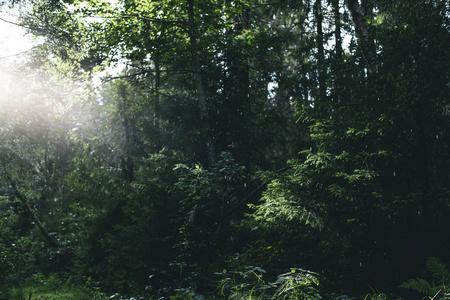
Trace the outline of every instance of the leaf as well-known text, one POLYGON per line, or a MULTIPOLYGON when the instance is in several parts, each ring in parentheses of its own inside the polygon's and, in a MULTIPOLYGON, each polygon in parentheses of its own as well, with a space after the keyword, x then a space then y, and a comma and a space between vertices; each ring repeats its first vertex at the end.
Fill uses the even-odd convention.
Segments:
POLYGON ((434 281, 439 284, 444 286, 448 284, 450 281, 450 274, 445 264, 440 259, 433 257, 429 257, 426 264, 427 269, 431 274, 433 278, 434 281))
POLYGON ((410 279, 409 281, 400 285, 399 287, 404 288, 410 289, 429 296, 433 296, 438 289, 434 286, 431 286, 429 282, 427 280, 421 279, 410 279))

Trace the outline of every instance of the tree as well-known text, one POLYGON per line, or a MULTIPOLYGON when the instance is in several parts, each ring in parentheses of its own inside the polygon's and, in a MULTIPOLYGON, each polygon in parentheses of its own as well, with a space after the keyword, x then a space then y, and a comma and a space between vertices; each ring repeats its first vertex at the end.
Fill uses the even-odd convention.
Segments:
POLYGON ((10 68, 10 72, 5 77, 5 87, 0 99, 2 114, 0 118, 1 137, 0 164, 0 174, 1 196, 12 207, 4 212, 10 212, 4 217, 9 221, 4 223, 11 228, 10 235, 4 238, 9 241, 17 240, 17 259, 13 260, 12 274, 9 279, 14 282, 14 278, 21 279, 31 273, 36 265, 53 270, 61 270, 71 252, 60 229, 61 215, 66 212, 71 204, 68 188, 64 179, 72 166, 71 162, 74 144, 68 138, 76 126, 73 117, 78 110, 81 99, 80 94, 89 98, 89 87, 80 83, 85 75, 71 73, 73 65, 55 58, 47 59, 44 64, 39 58, 45 50, 37 48, 27 62, 10 68))
POLYGON ((281 239, 269 240, 268 244, 276 249, 280 258, 291 264, 296 261, 312 263, 304 267, 314 267, 339 276, 347 273, 346 282, 359 281, 359 287, 369 282, 379 287, 386 284, 382 279, 389 275, 397 284, 402 280, 392 274, 404 274, 413 270, 405 270, 403 253, 408 252, 409 261, 423 260, 433 251, 428 237, 436 232, 437 226, 443 226, 439 211, 447 193, 441 189, 445 184, 440 180, 447 177, 433 157, 446 164, 449 158, 437 148, 446 147, 439 138, 446 125, 446 117, 442 112, 448 92, 448 58, 443 59, 437 53, 444 53, 449 41, 442 12, 443 7, 438 4, 415 2, 412 7, 400 1, 392 4, 372 3, 380 12, 371 12, 373 19, 358 25, 359 2, 346 2, 351 13, 359 40, 358 52, 347 53, 342 70, 348 70, 345 79, 338 82, 342 92, 337 99, 324 99, 320 106, 309 107, 302 102, 298 103, 298 112, 302 120, 308 124, 312 141, 312 149, 303 151, 304 159, 289 161, 292 168, 284 174, 267 176, 269 185, 260 205, 255 207, 254 219, 269 233, 284 231, 281 239), (380 52, 375 60, 373 44, 374 39, 380 52), (351 72, 350 66, 360 64, 351 72), (304 259, 296 259, 301 252, 304 259), (364 59, 362 66, 358 54, 364 59), (370 70, 368 76, 363 68, 370 70), (429 182, 434 182, 432 189, 429 182), (439 57, 437 65, 435 57, 439 57))
MULTIPOLYGON (((98 1, 59 2, 35 1, 22 20, 31 31, 48 39, 33 59, 45 58, 47 69, 60 77, 76 81, 56 89, 51 80, 38 96, 49 102, 38 108, 52 117, 43 121, 29 109, 37 98, 24 97, 23 106, 3 115, 3 185, 24 199, 41 224, 42 236, 54 237, 67 253, 59 265, 81 276, 92 276, 112 293, 120 285, 124 294, 158 297, 170 295, 169 289, 196 287, 204 292, 213 290, 209 275, 218 269, 262 265, 271 277, 295 266, 323 272, 329 280, 321 280, 325 287, 363 292, 367 284, 389 289, 415 267, 401 268, 407 259, 416 260, 446 252, 438 242, 438 227, 448 228, 447 219, 449 144, 444 137, 448 132, 449 58, 444 54, 449 45, 448 6, 441 1, 316 0, 312 1, 144 1, 136 0, 113 3, 98 1), (114 64, 116 75, 105 75, 96 93, 89 93, 83 84, 90 79, 91 71, 104 69, 114 64)), ((26 216, 20 211, 13 211, 11 220, 17 215, 26 216)), ((22 224, 26 235, 33 231, 22 224)))

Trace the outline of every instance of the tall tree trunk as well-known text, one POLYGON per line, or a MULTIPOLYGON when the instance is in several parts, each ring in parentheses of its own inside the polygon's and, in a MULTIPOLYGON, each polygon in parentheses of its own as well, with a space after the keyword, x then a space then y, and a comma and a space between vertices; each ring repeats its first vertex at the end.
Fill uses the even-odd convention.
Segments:
POLYGON ((160 127, 159 120, 160 98, 161 78, 160 57, 159 53, 158 52, 155 56, 154 62, 155 66, 155 74, 154 95, 154 115, 153 124, 155 128, 159 131, 160 127))
POLYGON ((198 52, 197 35, 194 10, 194 0, 187 0, 188 22, 188 31, 190 42, 190 49, 192 60, 194 78, 197 91, 199 111, 206 142, 206 150, 209 165, 214 165, 217 160, 215 151, 207 106, 206 95, 202 77, 200 60, 198 52))
POLYGON ((341 26, 341 18, 340 11, 339 0, 332 0, 333 13, 334 17, 335 30, 334 32, 336 47, 335 45, 336 57, 337 61, 341 60, 342 52, 342 47, 341 26))
POLYGON ((122 157, 122 167, 124 176, 126 181, 130 182, 134 180, 134 166, 133 157, 135 144, 134 137, 134 122, 133 117, 130 117, 129 112, 127 94, 127 89, 126 85, 121 84, 120 86, 119 95, 120 99, 119 106, 120 104, 119 111, 121 115, 122 113, 123 123, 122 122, 123 127, 125 136, 124 154, 122 157))
POLYGON ((345 0, 345 4, 350 12, 355 28, 356 35, 359 41, 363 51, 363 56, 366 61, 369 73, 375 72, 378 66, 378 61, 376 53, 375 43, 368 30, 367 23, 365 19, 365 15, 363 9, 357 0, 345 0))
MULTIPOLYGON (((429 194, 430 190, 429 176, 428 173, 429 141, 427 137, 427 132, 431 131, 427 127, 427 121, 426 116, 432 115, 432 111, 426 104, 425 99, 423 99, 423 96, 418 96, 420 97, 418 101, 416 115, 417 122, 419 129, 419 135, 418 156, 416 160, 416 177, 419 183, 420 190, 423 194, 421 201, 420 200, 423 210, 423 217, 428 218, 429 214, 428 212, 430 204, 429 194)), ((418 87, 422 85, 421 83, 418 83, 418 87)))
MULTIPOLYGON (((248 64, 246 55, 241 48, 235 49, 231 55, 231 56, 237 58, 235 59, 231 58, 231 65, 230 70, 232 78, 237 78, 237 97, 241 99, 241 101, 247 100, 249 96, 250 78, 249 66, 248 64)), ((249 9, 245 5, 241 3, 240 6, 242 13, 236 23, 234 31, 231 33, 235 36, 239 36, 246 30, 250 29, 250 16, 249 9)))
MULTIPOLYGON (((224 49, 223 62, 223 71, 224 77, 223 81, 224 95, 226 99, 226 107, 222 107, 227 113, 222 114, 226 122, 224 128, 227 128, 227 134, 229 139, 226 140, 226 145, 222 144, 222 146, 227 146, 235 142, 244 144, 248 143, 248 139, 242 131, 232 129, 239 128, 250 128, 252 120, 244 112, 248 111, 250 91, 250 70, 248 56, 239 44, 235 42, 242 35, 244 31, 250 28, 249 19, 250 19, 248 7, 245 7, 242 3, 238 3, 241 13, 230 17, 230 21, 233 25, 228 28, 226 34, 229 39, 229 46, 224 49)), ((244 151, 247 159, 252 155, 252 151, 244 151)), ((231 1, 227 1, 226 5, 232 5, 231 1)))
POLYGON ((335 30, 334 29, 335 47, 335 53, 334 60, 332 65, 334 74, 333 79, 333 89, 332 94, 333 100, 339 102, 341 95, 340 83, 345 76, 345 72, 343 72, 342 67, 342 55, 343 51, 342 48, 341 25, 341 16, 340 11, 339 0, 331 0, 332 9, 333 11, 335 30))
POLYGON ((319 75, 318 73, 319 91, 319 99, 324 99, 326 92, 326 72, 325 63, 324 46, 323 23, 323 18, 322 5, 321 0, 316 0, 314 5, 314 9, 316 25, 316 37, 318 61, 318 69, 319 75))

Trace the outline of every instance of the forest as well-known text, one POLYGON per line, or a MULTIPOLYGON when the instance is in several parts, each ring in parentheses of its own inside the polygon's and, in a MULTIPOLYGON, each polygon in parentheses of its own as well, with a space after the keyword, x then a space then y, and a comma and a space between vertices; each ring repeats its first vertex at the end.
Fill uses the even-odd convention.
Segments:
POLYGON ((443 0, 2 0, 0 11, 20 10, 17 24, 35 38, 35 47, 11 60, 0 60, 0 300, 63 299, 338 299, 450 299, 450 2, 443 0))

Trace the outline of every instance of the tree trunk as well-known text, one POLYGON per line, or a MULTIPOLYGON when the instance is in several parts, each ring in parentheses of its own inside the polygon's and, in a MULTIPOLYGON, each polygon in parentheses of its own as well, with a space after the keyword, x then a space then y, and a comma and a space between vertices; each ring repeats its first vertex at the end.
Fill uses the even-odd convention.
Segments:
POLYGON ((336 46, 335 45, 336 57, 337 61, 341 60, 342 52, 342 48, 341 27, 341 18, 340 13, 339 0, 332 0, 333 14, 334 15, 335 31, 334 33, 336 46))
POLYGON ((205 137, 206 143, 206 149, 208 161, 209 165, 214 165, 217 160, 213 140, 207 107, 206 95, 203 83, 200 60, 198 52, 197 37, 197 33, 195 21, 194 8, 194 0, 187 0, 188 20, 188 32, 190 40, 190 48, 192 59, 194 78, 196 86, 198 99, 198 104, 200 116, 205 137))
POLYGON ((159 120, 159 115, 160 97, 161 79, 161 75, 160 60, 159 53, 157 53, 154 60, 155 68, 155 72, 154 99, 154 118, 153 123, 155 128, 159 131, 160 127, 159 120))
POLYGON ((127 182, 132 182, 134 179, 134 164, 133 159, 135 143, 134 138, 134 128, 135 126, 133 117, 129 113, 127 94, 127 87, 121 83, 119 93, 120 100, 119 103, 119 112, 123 120, 123 124, 122 122, 125 137, 124 154, 122 157, 122 166, 124 177, 127 182))
POLYGON ((340 86, 343 78, 345 78, 345 73, 342 69, 342 55, 343 51, 342 47, 341 26, 341 16, 340 11, 339 0, 331 0, 331 2, 333 13, 335 29, 334 31, 335 45, 335 53, 333 65, 333 70, 334 74, 333 79, 333 84, 332 99, 337 102, 339 102, 341 98, 341 91, 340 86))
POLYGON ((323 22, 323 16, 321 0, 316 0, 314 7, 315 18, 316 22, 316 38, 318 59, 318 69, 319 75, 318 73, 319 91, 319 99, 323 99, 326 95, 326 75, 325 62, 324 47, 323 22))
POLYGON ((376 52, 375 44, 373 38, 370 36, 365 18, 364 12, 361 6, 357 0, 345 0, 345 4, 350 12, 355 28, 356 35, 360 42, 363 52, 363 56, 366 61, 369 73, 372 73, 376 71, 378 62, 376 52))

